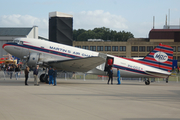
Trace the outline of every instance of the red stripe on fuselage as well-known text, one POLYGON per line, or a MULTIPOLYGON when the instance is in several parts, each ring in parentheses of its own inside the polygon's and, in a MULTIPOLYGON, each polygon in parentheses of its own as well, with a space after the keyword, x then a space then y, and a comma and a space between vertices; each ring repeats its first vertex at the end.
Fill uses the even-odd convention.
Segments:
POLYGON ((131 61, 140 63, 146 65, 150 65, 151 66, 163 68, 168 70, 172 70, 172 68, 170 67, 165 66, 161 65, 157 64, 159 65, 156 64, 143 61, 136 60, 127 58, 123 58, 123 59, 130 60, 131 61))
MULTIPOLYGON (((157 62, 154 58, 149 57, 145 57, 145 59, 157 62)), ((170 64, 171 66, 172 62, 168 61, 166 61, 162 63, 170 64)))

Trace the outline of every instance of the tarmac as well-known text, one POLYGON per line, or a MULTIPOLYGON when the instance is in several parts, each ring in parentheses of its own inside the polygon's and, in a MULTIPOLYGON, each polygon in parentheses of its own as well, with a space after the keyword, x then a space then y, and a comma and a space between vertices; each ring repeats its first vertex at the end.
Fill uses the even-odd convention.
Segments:
POLYGON ((0 78, 0 120, 180 120, 180 83, 174 82, 164 83, 166 82, 154 82, 147 86, 144 82, 134 81, 122 81, 122 85, 116 85, 117 81, 115 79, 113 85, 107 85, 107 81, 97 80, 75 80, 70 79, 66 80, 62 79, 57 79, 57 86, 53 86, 45 83, 40 83, 40 86, 34 86, 32 77, 28 82, 29 86, 25 86, 23 77, 17 80, 13 79, 6 79, 0 78))

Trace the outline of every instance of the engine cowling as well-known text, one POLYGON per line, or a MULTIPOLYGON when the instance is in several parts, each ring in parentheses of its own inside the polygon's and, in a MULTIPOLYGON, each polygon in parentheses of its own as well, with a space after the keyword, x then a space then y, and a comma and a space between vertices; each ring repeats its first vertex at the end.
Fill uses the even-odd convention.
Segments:
POLYGON ((37 64, 39 60, 40 54, 38 53, 30 53, 30 54, 27 61, 27 65, 33 67, 35 67, 37 64))

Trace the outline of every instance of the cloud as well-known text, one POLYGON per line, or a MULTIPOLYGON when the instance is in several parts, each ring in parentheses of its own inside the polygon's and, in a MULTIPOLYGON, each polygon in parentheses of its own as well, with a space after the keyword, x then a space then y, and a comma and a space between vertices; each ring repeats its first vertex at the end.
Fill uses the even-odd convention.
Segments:
POLYGON ((6 15, 0 16, 0 27, 27 27, 38 26, 39 30, 39 34, 40 36, 47 37, 48 36, 47 32, 48 34, 48 20, 46 19, 42 19, 28 15, 24 15, 15 14, 11 15, 6 15))
POLYGON ((108 12, 104 12, 103 10, 96 10, 94 11, 83 11, 79 13, 72 13, 73 15, 73 23, 74 29, 92 29, 96 27, 105 27, 109 28, 113 30, 118 30, 118 31, 126 29, 128 29, 128 26, 126 24, 127 20, 121 16, 119 15, 114 15, 108 12))

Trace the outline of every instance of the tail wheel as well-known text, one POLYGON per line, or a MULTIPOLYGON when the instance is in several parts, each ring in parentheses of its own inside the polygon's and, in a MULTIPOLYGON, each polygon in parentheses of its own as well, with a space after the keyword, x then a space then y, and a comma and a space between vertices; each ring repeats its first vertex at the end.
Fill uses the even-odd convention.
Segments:
POLYGON ((46 75, 45 74, 41 74, 40 77, 40 81, 42 82, 46 82, 47 84, 48 80, 48 75, 44 76, 46 75), (45 76, 45 78, 43 77, 45 76))
POLYGON ((146 85, 149 85, 150 83, 149 79, 148 81, 147 79, 145 82, 146 85))

